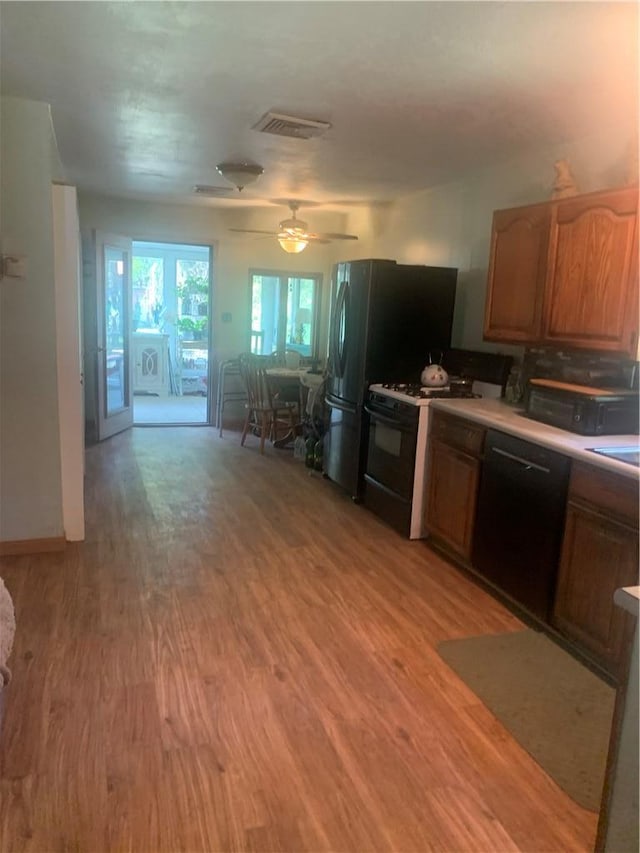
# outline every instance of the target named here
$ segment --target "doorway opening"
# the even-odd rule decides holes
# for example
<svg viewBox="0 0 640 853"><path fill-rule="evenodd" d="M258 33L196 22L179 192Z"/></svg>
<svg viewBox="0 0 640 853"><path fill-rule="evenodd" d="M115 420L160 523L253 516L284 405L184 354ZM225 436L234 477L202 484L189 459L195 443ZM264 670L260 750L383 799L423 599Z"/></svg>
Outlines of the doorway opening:
<svg viewBox="0 0 640 853"><path fill-rule="evenodd" d="M133 425L209 424L211 415L210 393L211 385L210 367L211 337L210 310L212 286L212 250L209 246L143 241L134 241L132 245L132 303Z"/></svg>

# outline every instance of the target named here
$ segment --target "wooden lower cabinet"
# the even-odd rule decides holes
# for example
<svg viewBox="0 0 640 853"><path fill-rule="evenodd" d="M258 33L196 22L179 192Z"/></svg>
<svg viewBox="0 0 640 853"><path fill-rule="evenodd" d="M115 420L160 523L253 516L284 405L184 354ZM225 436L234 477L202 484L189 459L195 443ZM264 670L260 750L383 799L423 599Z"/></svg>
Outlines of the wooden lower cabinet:
<svg viewBox="0 0 640 853"><path fill-rule="evenodd" d="M638 484L632 479L604 472L590 466L575 464L572 471L563 544L552 618L553 625L563 634L578 644L612 675L617 675L624 649L626 620L625 614L613 604L614 591L620 587L638 585Z"/></svg>
<svg viewBox="0 0 640 853"><path fill-rule="evenodd" d="M481 463L480 458L485 432L482 427L460 418L433 412L431 426L432 436L429 447L428 489L426 519L426 527L432 539L463 559L466 563L470 562L476 505L480 477Z"/></svg>

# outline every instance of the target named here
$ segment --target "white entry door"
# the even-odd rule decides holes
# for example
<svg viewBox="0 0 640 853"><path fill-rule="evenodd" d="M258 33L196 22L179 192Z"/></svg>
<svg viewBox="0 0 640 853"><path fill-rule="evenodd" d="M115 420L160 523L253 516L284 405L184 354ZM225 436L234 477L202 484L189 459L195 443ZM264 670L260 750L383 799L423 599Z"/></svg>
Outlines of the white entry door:
<svg viewBox="0 0 640 853"><path fill-rule="evenodd" d="M97 381L98 403L97 420L98 440L102 440L131 427L133 423L131 338L132 334L131 262L132 256L131 239L115 235L102 234L98 232L96 236L97 332Z"/></svg>

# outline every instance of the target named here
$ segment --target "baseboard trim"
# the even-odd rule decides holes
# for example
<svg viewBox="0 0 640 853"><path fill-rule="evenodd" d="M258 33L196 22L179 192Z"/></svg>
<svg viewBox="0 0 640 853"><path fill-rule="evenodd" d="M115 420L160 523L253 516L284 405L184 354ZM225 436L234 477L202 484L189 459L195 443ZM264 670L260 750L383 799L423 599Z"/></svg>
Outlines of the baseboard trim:
<svg viewBox="0 0 640 853"><path fill-rule="evenodd" d="M46 538L26 540L0 541L0 556L16 556L52 552L59 552L64 550L66 545L66 541L64 537L54 537L50 538Z"/></svg>

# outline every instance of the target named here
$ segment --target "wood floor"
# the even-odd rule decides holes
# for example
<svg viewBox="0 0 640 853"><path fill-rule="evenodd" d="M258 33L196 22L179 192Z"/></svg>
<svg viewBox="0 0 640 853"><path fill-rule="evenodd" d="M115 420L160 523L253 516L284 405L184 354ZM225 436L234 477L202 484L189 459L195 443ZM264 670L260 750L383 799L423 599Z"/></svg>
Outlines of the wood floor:
<svg viewBox="0 0 640 853"><path fill-rule="evenodd" d="M520 629L518 620L464 575L430 551L424 542L406 541L286 452L269 448L261 458L254 438L240 449L238 433L186 427L134 429L87 451L87 539L59 554L3 558L0 571L15 601L18 627L0 751L0 849L7 851L484 851L586 851L592 849L597 818L574 804L521 748L438 656L436 646L443 639Z"/></svg>

